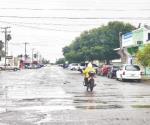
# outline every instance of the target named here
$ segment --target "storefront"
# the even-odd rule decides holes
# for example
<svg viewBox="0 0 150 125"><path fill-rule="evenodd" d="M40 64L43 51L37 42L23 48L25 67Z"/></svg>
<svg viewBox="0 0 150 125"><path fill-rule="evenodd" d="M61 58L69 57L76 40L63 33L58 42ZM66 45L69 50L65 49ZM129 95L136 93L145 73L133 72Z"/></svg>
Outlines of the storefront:
<svg viewBox="0 0 150 125"><path fill-rule="evenodd" d="M150 44L150 29L146 27L142 27L133 31L122 35L122 47L124 51L125 55L126 53L127 58L126 61L127 59L126 63L135 64L136 62L136 60L135 55L138 50L144 48L144 47L146 44ZM146 71L149 75L150 73L150 72L149 68L145 68L148 70Z"/></svg>

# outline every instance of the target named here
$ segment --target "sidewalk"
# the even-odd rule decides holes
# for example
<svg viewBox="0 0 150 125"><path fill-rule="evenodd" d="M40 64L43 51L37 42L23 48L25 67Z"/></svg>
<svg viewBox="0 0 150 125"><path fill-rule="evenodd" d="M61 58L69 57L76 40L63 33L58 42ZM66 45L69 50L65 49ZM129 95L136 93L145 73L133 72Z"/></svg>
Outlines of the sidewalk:
<svg viewBox="0 0 150 125"><path fill-rule="evenodd" d="M142 75L142 81L146 81L146 82L150 83L150 75Z"/></svg>

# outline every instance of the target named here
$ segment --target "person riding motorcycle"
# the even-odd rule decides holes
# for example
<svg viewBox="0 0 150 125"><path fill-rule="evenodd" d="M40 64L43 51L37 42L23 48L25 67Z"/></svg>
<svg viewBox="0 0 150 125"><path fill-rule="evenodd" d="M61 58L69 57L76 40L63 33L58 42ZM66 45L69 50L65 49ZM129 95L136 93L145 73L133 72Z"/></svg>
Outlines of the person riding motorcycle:
<svg viewBox="0 0 150 125"><path fill-rule="evenodd" d="M96 72L91 63L89 63L85 69L86 70L83 70L84 77L85 87L88 83L89 77L90 77L89 73L92 72L96 73Z"/></svg>

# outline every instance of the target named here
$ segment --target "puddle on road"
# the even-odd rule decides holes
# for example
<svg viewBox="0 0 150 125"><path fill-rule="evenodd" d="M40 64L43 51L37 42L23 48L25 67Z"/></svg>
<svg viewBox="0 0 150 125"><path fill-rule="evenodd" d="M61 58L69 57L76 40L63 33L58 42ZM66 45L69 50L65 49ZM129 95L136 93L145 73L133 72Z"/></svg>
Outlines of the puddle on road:
<svg viewBox="0 0 150 125"><path fill-rule="evenodd" d="M34 111L47 112L52 111L67 110L74 110L75 109L74 106L70 106L58 105L52 105L54 106L50 105L52 106L31 106L21 107L17 107L10 110L13 111L13 110L16 111Z"/></svg>
<svg viewBox="0 0 150 125"><path fill-rule="evenodd" d="M67 84L72 82L66 81L64 81L63 84Z"/></svg>
<svg viewBox="0 0 150 125"><path fill-rule="evenodd" d="M114 86L114 84L108 84L104 83L103 85L112 86Z"/></svg>
<svg viewBox="0 0 150 125"><path fill-rule="evenodd" d="M150 108L150 105L133 105L130 107L137 108Z"/></svg>
<svg viewBox="0 0 150 125"><path fill-rule="evenodd" d="M90 105L92 106L88 105L90 106L76 106L76 108L81 109L116 109L123 108L123 106L119 105L96 105L98 106Z"/></svg>
<svg viewBox="0 0 150 125"><path fill-rule="evenodd" d="M75 108L78 109L93 109L91 110L96 109L114 109L123 108L123 106L121 105L116 104L115 100L114 102L113 100L111 104L110 105L111 100L105 100L107 101L101 100L99 93L98 96L96 93L92 92L85 92L83 95L79 96L74 96L74 98L73 103L75 104ZM104 95L100 95L103 97L104 97ZM117 103L119 102L118 100ZM108 97L107 95L106 97Z"/></svg>
<svg viewBox="0 0 150 125"><path fill-rule="evenodd" d="M83 103L96 103L107 104L107 102L99 100L92 100L86 99L80 100L82 99L77 99L73 101L75 104L76 104L80 103L78 104Z"/></svg>

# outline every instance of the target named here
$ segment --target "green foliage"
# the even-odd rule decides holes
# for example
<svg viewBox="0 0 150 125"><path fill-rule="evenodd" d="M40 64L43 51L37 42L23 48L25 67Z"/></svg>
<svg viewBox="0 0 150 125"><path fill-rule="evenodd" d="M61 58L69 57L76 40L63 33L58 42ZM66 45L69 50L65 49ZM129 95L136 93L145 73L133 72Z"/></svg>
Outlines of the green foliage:
<svg viewBox="0 0 150 125"><path fill-rule="evenodd" d="M2 50L4 46L2 41L0 39L0 52Z"/></svg>
<svg viewBox="0 0 150 125"><path fill-rule="evenodd" d="M146 67L150 67L150 44L148 45L147 45L142 49L137 52L136 56L137 60L142 66Z"/></svg>
<svg viewBox="0 0 150 125"><path fill-rule="evenodd" d="M65 64L65 59L63 58L59 58L56 62L56 64Z"/></svg>
<svg viewBox="0 0 150 125"><path fill-rule="evenodd" d="M0 56L5 56L5 52L3 50L4 44L0 39Z"/></svg>
<svg viewBox="0 0 150 125"><path fill-rule="evenodd" d="M131 30L135 29L132 25L128 24L124 24L123 22L113 21L115 22L109 22L107 26L102 26L98 28L92 29L93 30L83 32L80 36L75 39L70 45L63 48L63 54L68 61L71 62L89 61L98 60L109 60L114 59L118 57L118 54L112 49L120 47L119 46L119 32L125 33L128 32L133 31Z"/></svg>
<svg viewBox="0 0 150 125"><path fill-rule="evenodd" d="M21 54L17 56L19 57L17 58L22 58L24 56Z"/></svg>
<svg viewBox="0 0 150 125"><path fill-rule="evenodd" d="M133 54L137 53L138 49L138 47L131 47L127 49L128 53L130 53L131 55L135 55Z"/></svg>
<svg viewBox="0 0 150 125"><path fill-rule="evenodd" d="M42 64L50 64L50 61L43 58L42 60Z"/></svg>

